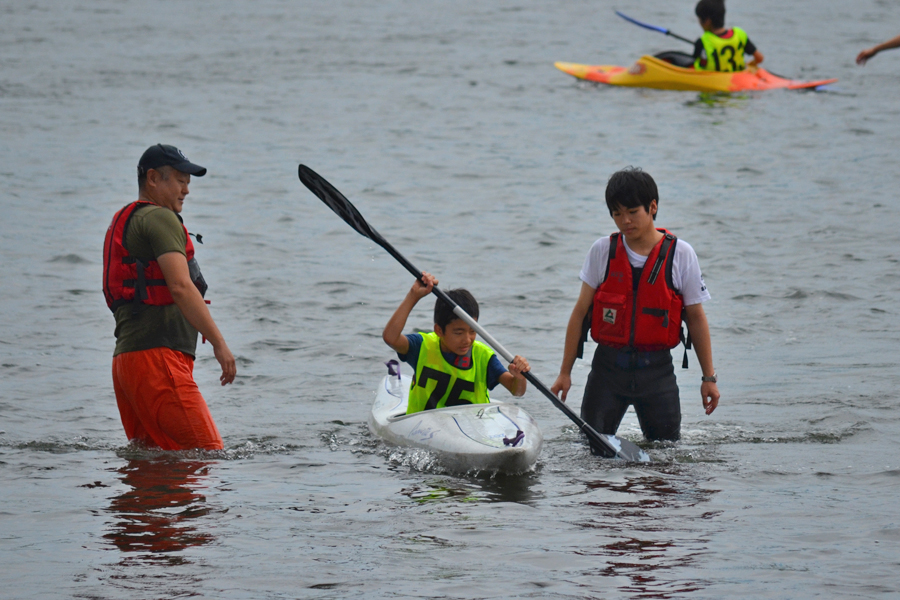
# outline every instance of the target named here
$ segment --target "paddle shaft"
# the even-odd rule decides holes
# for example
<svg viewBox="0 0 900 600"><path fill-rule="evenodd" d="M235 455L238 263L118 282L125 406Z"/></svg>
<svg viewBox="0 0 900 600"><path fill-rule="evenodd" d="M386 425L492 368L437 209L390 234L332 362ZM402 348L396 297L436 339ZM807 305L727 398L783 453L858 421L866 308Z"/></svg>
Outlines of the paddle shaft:
<svg viewBox="0 0 900 600"><path fill-rule="evenodd" d="M693 45L695 44L695 40L691 40L687 38L683 37L668 30L665 31L666 35Z"/></svg>
<svg viewBox="0 0 900 600"><path fill-rule="evenodd" d="M693 45L695 41L681 36L672 32L668 29L641 22L618 11L615 11L617 15L631 23L650 30L656 31Z"/></svg>
<svg viewBox="0 0 900 600"><path fill-rule="evenodd" d="M601 445L618 454L617 450L589 424L558 398L530 371L522 374L526 379L577 425L591 441ZM433 294L452 307L454 313L471 327L496 351L510 364L515 356L510 352L474 319L444 292L435 285L432 289ZM388 242L382 238L373 240L381 246L423 284L422 277L422 271L417 268Z"/></svg>
<svg viewBox="0 0 900 600"><path fill-rule="evenodd" d="M550 400L554 405L571 419L592 441L602 444L611 450L618 453L616 449L611 447L605 438L601 437L599 433L553 394L535 375L529 371L522 374L529 382ZM432 292L453 307L453 312L470 326L496 351L510 364L515 357L469 315L443 292L434 286Z"/></svg>
<svg viewBox="0 0 900 600"><path fill-rule="evenodd" d="M596 444L602 445L626 460L633 460L631 458L620 454L619 450L615 448L589 424L585 421L558 398L533 373L529 371L522 374L529 382L543 394L560 410L573 421L590 440ZM496 351L502 356L507 363L513 363L514 355L510 352L461 307L435 285L432 289L432 293L452 307L453 313L471 327ZM384 248L424 285L421 276L422 272L417 268L385 241Z"/></svg>

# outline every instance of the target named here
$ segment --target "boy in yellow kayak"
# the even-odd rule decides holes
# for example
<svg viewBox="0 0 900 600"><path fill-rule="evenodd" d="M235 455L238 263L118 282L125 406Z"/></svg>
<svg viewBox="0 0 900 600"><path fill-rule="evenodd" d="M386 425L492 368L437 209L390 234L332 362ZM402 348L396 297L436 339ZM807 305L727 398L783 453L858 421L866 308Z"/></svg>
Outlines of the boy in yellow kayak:
<svg viewBox="0 0 900 600"><path fill-rule="evenodd" d="M431 292L438 281L429 273L423 271L421 281L417 279L385 327L383 333L383 341L397 352L399 359L411 365L416 370L410 389L407 414L431 409L457 405L486 403L490 401L489 393L499 382L515 396L521 396L526 392L527 381L522 374L530 369L528 361L520 356L515 356L508 369L504 367L491 348L476 340L476 331L453 312L452 307L439 298L434 305L434 332L406 334L402 333L409 315L416 304ZM471 293L464 289L448 290L446 294L474 319L478 320L479 306Z"/></svg>
<svg viewBox="0 0 900 600"><path fill-rule="evenodd" d="M749 39L745 31L737 27L725 28L725 9L724 0L701 0L696 4L695 13L704 31L703 35L695 42L694 56L694 69L699 70L730 72L741 71L749 67L755 67L764 61L764 56ZM745 64L744 54L754 57L749 63Z"/></svg>

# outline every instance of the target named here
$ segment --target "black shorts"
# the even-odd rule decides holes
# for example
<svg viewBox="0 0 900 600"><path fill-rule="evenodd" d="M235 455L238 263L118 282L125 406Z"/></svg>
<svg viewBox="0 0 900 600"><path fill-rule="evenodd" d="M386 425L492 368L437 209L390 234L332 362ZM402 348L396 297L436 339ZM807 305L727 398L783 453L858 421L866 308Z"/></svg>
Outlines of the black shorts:
<svg viewBox="0 0 900 600"><path fill-rule="evenodd" d="M631 349L618 349L599 345L596 350L586 385L581 408L581 417L600 433L614 435L629 405L634 406L643 434L649 440L679 440L681 418L679 393L670 351L638 352Z"/></svg>

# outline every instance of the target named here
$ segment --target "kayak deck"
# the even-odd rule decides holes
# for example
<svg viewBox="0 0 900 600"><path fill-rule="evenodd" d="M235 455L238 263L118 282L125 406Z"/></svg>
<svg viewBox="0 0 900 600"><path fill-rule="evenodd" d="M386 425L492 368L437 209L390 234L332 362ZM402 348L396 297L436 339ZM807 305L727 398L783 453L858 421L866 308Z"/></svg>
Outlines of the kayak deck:
<svg viewBox="0 0 900 600"><path fill-rule="evenodd" d="M541 449L543 438L537 423L524 409L508 403L469 404L406 414L411 376L398 377L389 375L383 379L376 394L369 421L370 430L392 445L425 449L433 453L444 467L454 472L485 471L520 473L532 469Z"/></svg>
<svg viewBox="0 0 900 600"><path fill-rule="evenodd" d="M798 89L813 88L832 83L838 79L828 79L817 81L802 81L785 79L760 68L735 72L698 71L691 68L679 67L653 56L642 56L630 67L607 65L586 65L574 63L556 62L554 67L579 79L620 86L675 90L710 92L733 92L778 89Z"/></svg>

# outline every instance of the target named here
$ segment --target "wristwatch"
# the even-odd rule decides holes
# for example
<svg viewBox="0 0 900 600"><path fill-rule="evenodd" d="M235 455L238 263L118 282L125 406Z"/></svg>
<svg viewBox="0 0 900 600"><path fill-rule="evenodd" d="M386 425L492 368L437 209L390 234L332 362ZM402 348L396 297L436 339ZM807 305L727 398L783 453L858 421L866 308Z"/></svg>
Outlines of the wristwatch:
<svg viewBox="0 0 900 600"><path fill-rule="evenodd" d="M702 376L701 379L702 382L708 382L717 383L717 374L714 372L713 376Z"/></svg>

